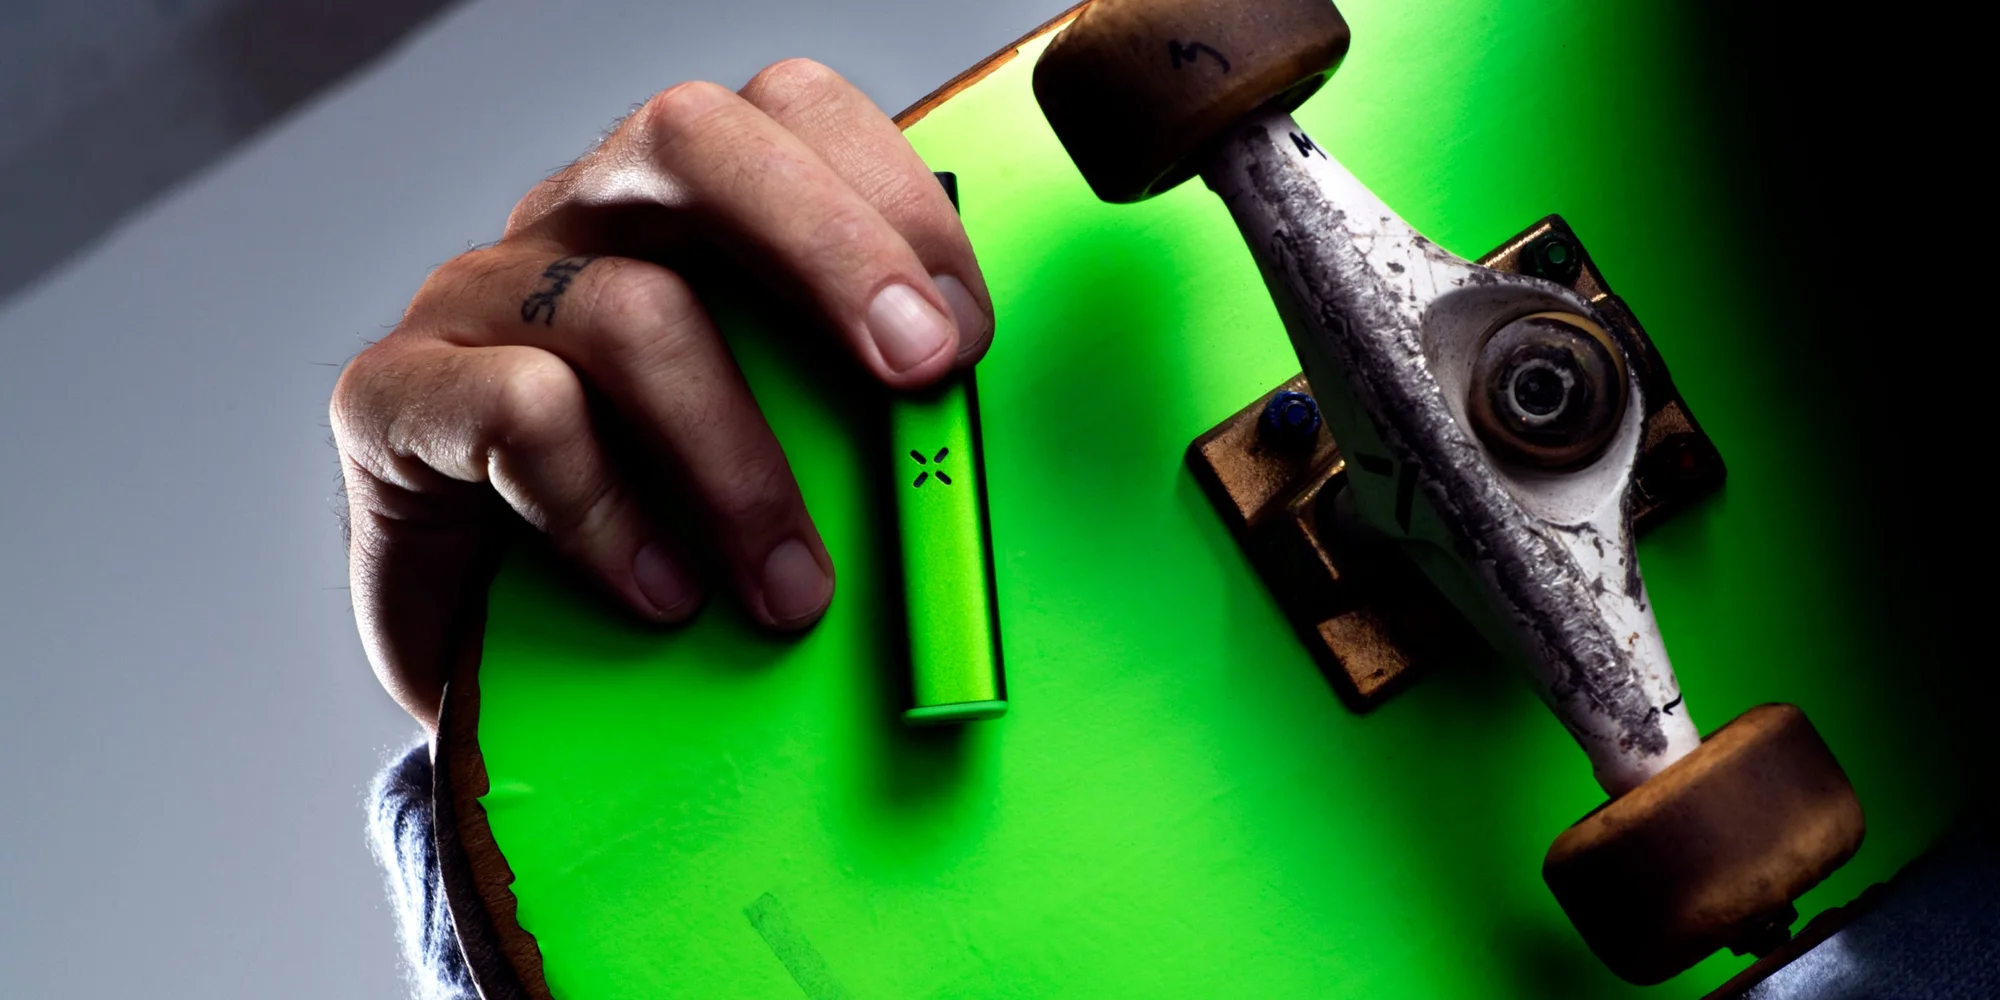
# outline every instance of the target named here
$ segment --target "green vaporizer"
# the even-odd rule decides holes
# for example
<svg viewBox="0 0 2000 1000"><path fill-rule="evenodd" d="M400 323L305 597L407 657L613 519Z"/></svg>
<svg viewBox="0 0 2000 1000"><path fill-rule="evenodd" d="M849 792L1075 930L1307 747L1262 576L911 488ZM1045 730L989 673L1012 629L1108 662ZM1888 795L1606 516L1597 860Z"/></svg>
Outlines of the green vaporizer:
<svg viewBox="0 0 2000 1000"><path fill-rule="evenodd" d="M891 465L900 550L913 705L903 713L904 722L918 726L995 718L1007 710L975 379L970 371L956 374L926 392L897 398L890 406ZM955 178L949 173L938 176L957 205Z"/></svg>

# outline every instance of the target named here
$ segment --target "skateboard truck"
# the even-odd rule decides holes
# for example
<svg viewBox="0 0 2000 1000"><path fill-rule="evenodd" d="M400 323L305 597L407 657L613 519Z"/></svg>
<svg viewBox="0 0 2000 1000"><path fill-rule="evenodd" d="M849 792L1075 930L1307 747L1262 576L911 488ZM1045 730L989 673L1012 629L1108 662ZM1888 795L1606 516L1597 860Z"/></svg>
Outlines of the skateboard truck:
<svg viewBox="0 0 2000 1000"><path fill-rule="evenodd" d="M1231 517L1271 546L1260 559L1318 560L1335 599L1354 601L1342 572L1387 584L1399 567L1436 592L1476 635L1525 668L1547 705L1584 751L1609 800L1558 835L1543 861L1543 877L1586 943L1618 975L1636 983L1662 982L1721 947L1763 953L1788 937L1795 899L1851 857L1864 834L1860 804L1839 765L1800 709L1758 705L1702 739L1683 700L1638 569L1635 527L1689 497L1669 484L1715 460L1651 347L1558 219L1478 263L1461 259L1423 237L1321 149L1289 115L1337 69L1350 44L1347 24L1327 0L1095 0L1052 42L1035 66L1034 91L1052 128L1100 199L1138 202L1199 174L1230 210L1282 316L1325 430L1296 398L1280 399L1267 436L1226 424L1208 452ZM1308 614L1329 645L1400 668L1362 676L1378 693L1407 671L1409 624L1395 617L1425 605L1386 597L1382 605L1327 605ZM1287 452L1289 465L1241 461L1259 450Z"/></svg>
<svg viewBox="0 0 2000 1000"><path fill-rule="evenodd" d="M1417 570L1357 532L1343 544L1338 499L1347 484L1347 469L1336 444L1318 416L1303 372L1282 383L1190 443L1187 464L1336 691L1357 711L1374 707L1429 664L1456 658L1478 648L1479 637ZM1558 216L1550 215L1477 260L1479 265L1499 271L1532 274L1571 288L1598 308L1612 337L1634 358L1647 412L1633 479L1633 529L1640 534L1720 487L1726 475L1722 458L1677 391L1655 347L1622 299L1614 294L1572 229ZM1315 416L1308 434L1272 416L1308 407Z"/></svg>

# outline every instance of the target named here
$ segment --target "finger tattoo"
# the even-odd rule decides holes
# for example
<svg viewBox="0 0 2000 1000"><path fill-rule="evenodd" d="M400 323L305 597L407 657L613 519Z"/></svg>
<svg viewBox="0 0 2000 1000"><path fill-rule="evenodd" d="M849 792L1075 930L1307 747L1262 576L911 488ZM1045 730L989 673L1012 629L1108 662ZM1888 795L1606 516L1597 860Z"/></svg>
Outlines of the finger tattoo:
<svg viewBox="0 0 2000 1000"><path fill-rule="evenodd" d="M552 326L558 302L576 276L600 255L571 255L556 260L548 265L539 276L540 285L524 299L520 311L523 322L532 324L538 320Z"/></svg>

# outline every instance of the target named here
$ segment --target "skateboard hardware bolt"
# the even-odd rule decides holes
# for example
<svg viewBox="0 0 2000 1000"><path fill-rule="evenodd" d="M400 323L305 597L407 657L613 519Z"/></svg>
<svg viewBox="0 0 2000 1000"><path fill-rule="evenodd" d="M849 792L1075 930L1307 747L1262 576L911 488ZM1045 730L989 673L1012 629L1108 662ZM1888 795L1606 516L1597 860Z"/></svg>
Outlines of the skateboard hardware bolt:
<svg viewBox="0 0 2000 1000"><path fill-rule="evenodd" d="M1582 261L1580 251L1573 241L1560 233L1550 232L1532 242L1523 252L1524 270L1533 275L1565 285L1571 285L1580 274Z"/></svg>
<svg viewBox="0 0 2000 1000"><path fill-rule="evenodd" d="M1690 433L1675 433L1661 440L1642 456L1635 470L1634 482L1646 500L1655 503L1711 475L1712 466L1697 449L1697 435Z"/></svg>
<svg viewBox="0 0 2000 1000"><path fill-rule="evenodd" d="M1303 392L1285 390L1274 394L1265 407L1259 422L1260 434L1269 447L1286 451L1302 451L1312 447L1322 422L1320 411L1312 396Z"/></svg>

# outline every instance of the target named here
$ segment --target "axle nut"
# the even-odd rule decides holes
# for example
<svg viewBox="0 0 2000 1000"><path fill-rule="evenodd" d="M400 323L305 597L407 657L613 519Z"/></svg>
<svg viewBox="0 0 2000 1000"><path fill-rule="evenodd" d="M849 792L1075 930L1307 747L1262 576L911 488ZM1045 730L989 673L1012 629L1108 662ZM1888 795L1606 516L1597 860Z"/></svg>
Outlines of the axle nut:
<svg viewBox="0 0 2000 1000"><path fill-rule="evenodd" d="M1629 398L1622 352L1600 326L1578 315L1546 312L1520 317L1498 328L1483 344L1476 359L1467 405L1475 432L1491 450L1504 459L1544 469L1572 468L1593 459L1616 432Z"/></svg>

